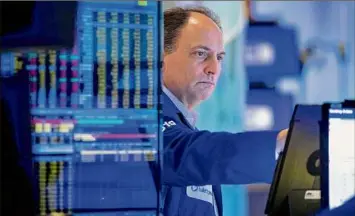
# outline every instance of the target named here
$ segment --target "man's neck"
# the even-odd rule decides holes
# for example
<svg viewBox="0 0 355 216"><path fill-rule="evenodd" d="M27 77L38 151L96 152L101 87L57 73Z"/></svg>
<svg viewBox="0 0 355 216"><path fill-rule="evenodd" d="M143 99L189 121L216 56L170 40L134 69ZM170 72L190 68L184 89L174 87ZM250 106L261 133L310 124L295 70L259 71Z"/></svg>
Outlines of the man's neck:
<svg viewBox="0 0 355 216"><path fill-rule="evenodd" d="M193 102L195 100L193 100L185 94L181 93L179 93L179 91L173 88L170 88L165 85L166 88L169 89L169 90L183 105L190 111L194 110L192 109L199 103Z"/></svg>
<svg viewBox="0 0 355 216"><path fill-rule="evenodd" d="M188 102L191 101L187 96L182 96L177 98L186 106L189 111L192 111L193 109L196 105L196 103Z"/></svg>
<svg viewBox="0 0 355 216"><path fill-rule="evenodd" d="M173 94L175 98L179 100L186 108L187 109L190 111L192 110L194 106L193 105L191 102L190 104L187 96L186 96L177 89L179 88L175 88L170 85L168 85L165 83L163 84L165 88L169 90L171 94Z"/></svg>
<svg viewBox="0 0 355 216"><path fill-rule="evenodd" d="M172 91L165 86L163 86L163 91L166 95L173 103L176 107L182 114L189 123L191 126L195 127L197 117L197 113L193 110L192 109L188 109L188 106L182 102L179 98L174 95Z"/></svg>

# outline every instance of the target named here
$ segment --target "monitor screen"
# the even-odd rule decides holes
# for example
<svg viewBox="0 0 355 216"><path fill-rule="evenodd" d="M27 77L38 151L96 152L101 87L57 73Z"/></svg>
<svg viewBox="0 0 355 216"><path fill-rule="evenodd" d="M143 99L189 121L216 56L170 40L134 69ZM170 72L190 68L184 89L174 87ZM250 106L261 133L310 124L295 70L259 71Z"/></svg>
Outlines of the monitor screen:
<svg viewBox="0 0 355 216"><path fill-rule="evenodd" d="M30 140L25 140L20 135L28 132L17 128L19 151L22 156L32 158L31 175L37 203L36 215L48 215L58 213L62 215L101 215L105 212L112 215L143 215L155 215L159 205L160 151L160 108L159 104L160 86L160 4L155 1L125 1L113 2L94 1L90 2L78 2L76 40L73 49L44 49L37 52L29 52L3 53L1 57L1 74L14 80L26 74L28 91L17 92L19 82L15 81L11 88L17 94L26 98L20 102L15 102L14 97L7 97L12 107L14 121L23 123L24 119L17 119L17 113L28 113L30 117ZM21 103L29 103L29 109L21 109ZM6 89L5 95L10 91Z"/></svg>
<svg viewBox="0 0 355 216"><path fill-rule="evenodd" d="M328 190L329 208L331 209L336 208L355 195L355 108L330 107L328 113L329 117L328 124L328 153L327 151L328 159Z"/></svg>

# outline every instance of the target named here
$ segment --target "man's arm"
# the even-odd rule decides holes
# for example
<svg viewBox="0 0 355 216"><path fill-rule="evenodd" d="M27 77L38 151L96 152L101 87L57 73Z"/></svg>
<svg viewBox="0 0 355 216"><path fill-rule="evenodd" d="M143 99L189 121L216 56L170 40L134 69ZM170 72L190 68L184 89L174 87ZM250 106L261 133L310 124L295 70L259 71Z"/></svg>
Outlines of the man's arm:
<svg viewBox="0 0 355 216"><path fill-rule="evenodd" d="M194 131L182 124L177 124L175 120L165 117L163 121L173 123L163 129L164 137L164 160L163 183L169 185L181 186L196 185L236 184L265 183L270 183L276 166L275 151L277 132L256 132L236 133L220 132Z"/></svg>

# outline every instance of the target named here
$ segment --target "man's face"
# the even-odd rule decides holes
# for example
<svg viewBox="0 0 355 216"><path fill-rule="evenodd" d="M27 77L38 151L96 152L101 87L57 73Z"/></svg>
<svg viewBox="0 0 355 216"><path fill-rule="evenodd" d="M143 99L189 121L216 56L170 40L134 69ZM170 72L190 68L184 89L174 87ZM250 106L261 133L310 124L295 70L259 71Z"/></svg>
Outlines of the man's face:
<svg viewBox="0 0 355 216"><path fill-rule="evenodd" d="M164 56L164 70L163 74L164 84L184 103L188 105L188 109L196 105L201 101L206 99L212 94L220 74L221 68L221 62L224 56L223 36L221 31L215 23L209 18L202 14L192 12L187 24L183 27L179 36L176 42L176 48L173 53Z"/></svg>

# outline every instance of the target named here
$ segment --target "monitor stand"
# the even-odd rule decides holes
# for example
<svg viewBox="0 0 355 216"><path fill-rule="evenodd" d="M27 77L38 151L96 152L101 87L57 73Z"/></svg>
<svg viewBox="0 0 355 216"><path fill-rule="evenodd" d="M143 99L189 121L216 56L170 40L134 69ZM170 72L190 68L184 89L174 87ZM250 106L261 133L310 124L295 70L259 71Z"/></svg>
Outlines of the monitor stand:
<svg viewBox="0 0 355 216"><path fill-rule="evenodd" d="M304 189L295 189L290 192L282 203L281 206L274 211L269 214L268 216L306 216L313 215L319 211L321 206L320 203L321 199L320 190L308 189L310 190Z"/></svg>

